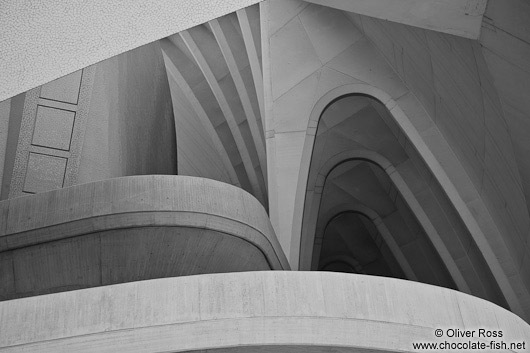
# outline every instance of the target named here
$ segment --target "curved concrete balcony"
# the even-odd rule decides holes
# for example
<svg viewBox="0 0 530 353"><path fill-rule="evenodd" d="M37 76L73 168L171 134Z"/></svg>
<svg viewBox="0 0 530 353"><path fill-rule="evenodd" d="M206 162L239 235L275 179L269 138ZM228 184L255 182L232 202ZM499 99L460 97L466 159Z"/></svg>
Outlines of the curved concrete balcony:
<svg viewBox="0 0 530 353"><path fill-rule="evenodd" d="M289 265L275 236L267 214L261 205L253 196L236 187L207 179L177 176L138 176L112 179L0 202L0 299L9 299L111 284L158 278L210 273L288 269Z"/></svg>
<svg viewBox="0 0 530 353"><path fill-rule="evenodd" d="M208 350L227 352L415 352L413 342L483 342L488 344L492 341L530 344L530 326L511 312L484 300L444 288L407 281L380 277L338 273L274 271L206 275L150 280L21 299L0 303L0 351L17 352L180 352ZM447 330L475 330L474 338L448 338ZM480 330L502 332L502 338L478 338ZM444 337L435 338L435 329L443 329Z"/></svg>

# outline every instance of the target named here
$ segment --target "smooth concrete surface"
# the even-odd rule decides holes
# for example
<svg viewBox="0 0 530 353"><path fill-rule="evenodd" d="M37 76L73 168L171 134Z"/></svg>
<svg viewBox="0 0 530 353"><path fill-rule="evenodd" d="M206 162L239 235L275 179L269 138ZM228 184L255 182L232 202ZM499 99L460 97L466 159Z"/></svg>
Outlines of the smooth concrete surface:
<svg viewBox="0 0 530 353"><path fill-rule="evenodd" d="M0 299L6 299L145 279L206 273L278 269L290 269L277 241L265 211L257 200L239 188L207 179L179 176L139 176L112 179L0 202L0 268Z"/></svg>
<svg viewBox="0 0 530 353"><path fill-rule="evenodd" d="M356 352L415 352L413 342L459 342L478 341L488 344L491 340L517 343L530 341L530 326L514 314L484 300L443 288L406 281L372 276L318 272L291 272L273 271L206 275L150 280L14 300L0 303L0 352L17 352L179 352L222 349L237 352L249 346L249 351L270 351L273 346L282 352L284 346L293 347L285 351L301 351L292 348L307 348L310 352L322 347L323 351ZM435 338L435 329L486 330L502 331L502 338L464 338Z"/></svg>
<svg viewBox="0 0 530 353"><path fill-rule="evenodd" d="M84 1L57 2L44 4L38 1L19 1L1 0L0 5L0 55L3 59L0 63L0 101L124 52L146 44L259 2L258 0L190 0L177 2L170 0L159 1L154 4L139 0L123 2L92 1L88 3Z"/></svg>
<svg viewBox="0 0 530 353"><path fill-rule="evenodd" d="M472 39L478 39L484 14L486 10L487 0L381 0L358 0L354 1L344 0L304 0L313 3L376 18L395 22Z"/></svg>
<svg viewBox="0 0 530 353"><path fill-rule="evenodd" d="M87 99L90 103L85 124L84 138L71 142L82 147L77 163L78 167L75 173L75 181L65 186L69 186L117 177L136 175L167 174L172 175L177 174L177 153L174 112L162 53L159 42L153 42L91 66L95 70L91 96Z"/></svg>

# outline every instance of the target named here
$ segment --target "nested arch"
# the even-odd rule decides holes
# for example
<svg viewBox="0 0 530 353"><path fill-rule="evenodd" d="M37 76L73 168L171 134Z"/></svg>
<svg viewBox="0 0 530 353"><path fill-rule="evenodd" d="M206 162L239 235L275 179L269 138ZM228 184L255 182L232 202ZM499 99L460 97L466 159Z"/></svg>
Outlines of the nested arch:
<svg viewBox="0 0 530 353"><path fill-rule="evenodd" d="M401 195L435 248L459 290L489 299L520 313L520 303L511 286L507 285L507 277L500 267L497 260L488 256L491 249L475 220L467 214L460 212L464 205L455 188L433 154L427 147L417 130L395 101L383 91L365 84L354 84L339 87L327 93L315 104L309 121L306 139L302 156L295 206L291 252L291 260L299 265L300 269L310 269L312 243L316 229L315 220L318 216L320 200L327 174L334 166L345 160L357 159L376 163L388 176ZM390 128L400 142L402 149L412 155L415 163L423 163L422 172L411 176L409 171L402 162L396 165L387 159L388 150L382 153L357 146L348 151L338 151L332 156L318 156L324 161L317 172L313 171L312 161L315 151L315 143L320 127L319 123L327 108L346 97L351 97L357 95L369 100L376 106L378 112L384 111L386 115L386 123L394 126ZM423 174L423 179L427 179L430 196L420 195L413 181L419 174ZM438 207L451 220L445 220L446 225L451 223L451 232L443 228L444 221L435 218L436 211L431 207L433 203L439 203ZM456 238L465 249L457 249L453 243ZM467 268L473 268L475 272L471 277Z"/></svg>
<svg viewBox="0 0 530 353"><path fill-rule="evenodd" d="M351 84L338 87L324 94L315 104L310 114L305 141L300 162L300 167L296 193L292 234L291 241L291 251L289 257L293 266L298 265L300 260L300 252L301 230L303 216L304 204L306 200L305 193L308 181L309 172L317 128L323 111L336 100L344 96L357 93L369 95L377 99L386 105L389 101L393 107L396 104L388 94L377 88L367 84Z"/></svg>
<svg viewBox="0 0 530 353"><path fill-rule="evenodd" d="M354 254L365 251L359 246L354 253L326 255L323 251L327 244L329 229L345 218L357 218L370 226L364 229L372 228L366 234L370 237L374 244L377 248L379 257L378 261L388 267L388 275L394 277L417 281L418 279L400 248L393 238L384 222L378 214L373 210L359 203L349 203L340 205L328 211L323 218L327 221L320 224L315 231L315 235L311 252L312 253L311 266L311 270L325 270L328 265L333 262L346 262L356 271L353 273L375 274L373 270L370 270L358 256L362 257L364 254Z"/></svg>
<svg viewBox="0 0 530 353"><path fill-rule="evenodd" d="M357 260L350 257L344 256L336 256L330 257L323 259L319 270L323 271L338 272L354 273L361 274L367 274ZM333 267L338 265L339 266L346 266L346 271L341 268Z"/></svg>
<svg viewBox="0 0 530 353"><path fill-rule="evenodd" d="M387 263L394 263L405 276L405 278L458 289L464 292L471 292L454 261L448 254L448 250L426 215L419 212L418 221L411 219L413 210L408 210L408 204L416 205L417 201L399 174L389 161L376 152L364 150L349 150L332 156L316 173L310 173L304 213L311 216L303 218L300 269L318 268L320 248L326 239L325 230L333 219L345 213L355 213L365 215L372 223L380 235L380 241L396 261L386 259ZM359 177L357 173L343 173L338 183L343 184L346 179L355 184L353 193L348 198L333 192L335 182L338 178L334 175L338 169L348 169L348 165L353 165L352 171L363 167L369 171L371 167L385 174L386 184L394 183L393 189L388 189L389 194L386 201L378 200L370 205L370 198L381 198L381 193L373 192L367 195L362 192L355 192L355 189L373 189L374 184ZM393 202L397 204L389 211L390 198L404 198L401 202ZM421 227L432 232L420 231L412 236L404 233ZM402 277L394 273L388 275L394 277ZM405 222L415 222L414 227ZM439 254L444 254L444 257L437 258ZM347 193L347 189L337 191ZM411 256L416 260L411 263ZM370 172L370 176L377 177Z"/></svg>
<svg viewBox="0 0 530 353"><path fill-rule="evenodd" d="M330 220L324 224L315 224L314 229L309 230L313 236L307 236L308 242L304 245L308 247L304 251L304 259L311 270L316 270L323 264L322 259L318 261L320 250L315 247L315 238L324 238L325 229L332 219L338 215L346 213L355 213L364 217L371 222L377 231L380 238L384 242L403 274L403 277L407 279L417 281L418 279L416 275L412 269L410 264L393 238L387 226L381 217L377 212L370 208L357 202L349 202L334 207L327 212L322 218ZM341 257L341 255L327 257L327 258Z"/></svg>

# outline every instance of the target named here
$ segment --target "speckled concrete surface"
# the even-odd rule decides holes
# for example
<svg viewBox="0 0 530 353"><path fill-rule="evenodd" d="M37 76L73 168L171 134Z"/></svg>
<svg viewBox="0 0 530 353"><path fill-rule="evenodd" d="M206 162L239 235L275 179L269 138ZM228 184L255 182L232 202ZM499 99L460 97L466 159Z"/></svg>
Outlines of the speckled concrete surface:
<svg viewBox="0 0 530 353"><path fill-rule="evenodd" d="M75 71L116 55L253 4L260 0L198 0L180 1L164 0L153 2L134 0L123 2L109 2L104 0L43 2L32 0L16 1L0 0L0 58L0 101L1 101Z"/></svg>

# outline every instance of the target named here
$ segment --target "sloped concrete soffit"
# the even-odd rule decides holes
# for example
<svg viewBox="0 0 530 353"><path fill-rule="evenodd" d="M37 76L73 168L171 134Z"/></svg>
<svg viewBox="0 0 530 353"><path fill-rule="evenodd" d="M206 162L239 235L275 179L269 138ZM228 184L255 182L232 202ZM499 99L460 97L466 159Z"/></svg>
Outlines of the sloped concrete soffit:
<svg viewBox="0 0 530 353"><path fill-rule="evenodd" d="M305 0L308 2L386 20L422 28L474 39L479 38L482 19L486 9L487 0L372 0Z"/></svg>

